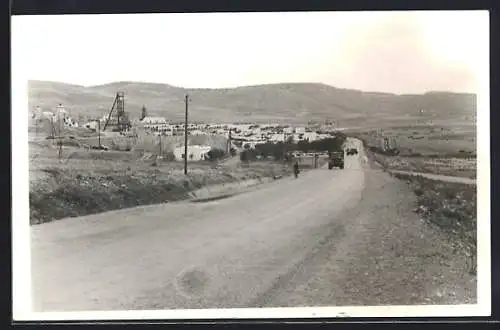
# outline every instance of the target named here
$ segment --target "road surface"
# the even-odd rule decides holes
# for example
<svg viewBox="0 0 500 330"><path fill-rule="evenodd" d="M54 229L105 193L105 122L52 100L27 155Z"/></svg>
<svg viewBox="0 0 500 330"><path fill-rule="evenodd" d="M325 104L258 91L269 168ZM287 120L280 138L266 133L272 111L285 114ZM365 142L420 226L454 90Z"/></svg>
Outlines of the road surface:
<svg viewBox="0 0 500 330"><path fill-rule="evenodd" d="M260 189L224 199L203 203L184 202L141 207L70 219L65 219L32 227L33 293L35 311L121 310L146 309L208 308L381 304L436 303L450 301L467 302L475 299L473 278L464 277L451 259L439 236L425 227L414 215L405 213L405 200L395 201L402 193L403 185L393 185L387 173L368 174L362 161L364 154L359 140L348 140L360 150L359 155L346 157L345 170L320 169L301 174L298 179L288 178L266 185Z"/></svg>

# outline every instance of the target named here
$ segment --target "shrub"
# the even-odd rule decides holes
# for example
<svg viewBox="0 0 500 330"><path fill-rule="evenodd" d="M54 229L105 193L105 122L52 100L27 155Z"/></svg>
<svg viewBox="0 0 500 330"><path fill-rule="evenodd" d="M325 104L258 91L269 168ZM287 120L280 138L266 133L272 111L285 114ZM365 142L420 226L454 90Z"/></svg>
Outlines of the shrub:
<svg viewBox="0 0 500 330"><path fill-rule="evenodd" d="M170 161L175 161L176 159L175 155L174 153L169 151L169 152L164 153L164 156L163 156L165 160Z"/></svg>
<svg viewBox="0 0 500 330"><path fill-rule="evenodd" d="M218 160L224 157L225 155L225 151L221 149L216 148L212 148L207 154L208 158L208 160L213 161Z"/></svg>
<svg viewBox="0 0 500 330"><path fill-rule="evenodd" d="M254 161L257 159L258 151L254 150L243 150L240 154L240 160L243 162Z"/></svg>

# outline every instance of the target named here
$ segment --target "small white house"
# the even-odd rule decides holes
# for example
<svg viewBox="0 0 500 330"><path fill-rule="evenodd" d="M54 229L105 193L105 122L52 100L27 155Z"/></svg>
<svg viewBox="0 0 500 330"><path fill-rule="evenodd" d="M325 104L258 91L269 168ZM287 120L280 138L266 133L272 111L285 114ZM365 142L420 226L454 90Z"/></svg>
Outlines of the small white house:
<svg viewBox="0 0 500 330"><path fill-rule="evenodd" d="M285 142L285 134L281 133L275 133L271 135L269 139L272 142Z"/></svg>
<svg viewBox="0 0 500 330"><path fill-rule="evenodd" d="M206 159L207 155L207 153L213 148L209 146L195 145L188 146L188 161L198 161ZM179 161L184 160L184 156L185 148L184 146L179 146L174 149L174 151L175 159Z"/></svg>
<svg viewBox="0 0 500 330"><path fill-rule="evenodd" d="M305 127L296 127L295 129L295 133L300 134L305 133L306 131Z"/></svg>
<svg viewBox="0 0 500 330"><path fill-rule="evenodd" d="M145 116L147 117L143 118L141 122L144 124L167 124L167 122L165 118L163 117L157 117Z"/></svg>
<svg viewBox="0 0 500 330"><path fill-rule="evenodd" d="M55 120L57 119L54 113L49 111L45 111L43 112L42 113L42 118L48 119L51 120Z"/></svg>
<svg viewBox="0 0 500 330"><path fill-rule="evenodd" d="M207 133L201 130L196 129L191 131L190 130L190 135L207 135Z"/></svg>
<svg viewBox="0 0 500 330"><path fill-rule="evenodd" d="M85 124L84 125L85 128L93 130L97 130L98 128L98 123L95 121L90 121ZM102 128L104 124L103 124L101 120L101 128Z"/></svg>
<svg viewBox="0 0 500 330"><path fill-rule="evenodd" d="M315 132L306 132L305 134L304 132L303 139L309 141L313 141L318 140L318 134Z"/></svg>
<svg viewBox="0 0 500 330"><path fill-rule="evenodd" d="M155 117L147 116L141 120L141 123L145 129L151 129L160 130L165 128L169 125L164 117Z"/></svg>

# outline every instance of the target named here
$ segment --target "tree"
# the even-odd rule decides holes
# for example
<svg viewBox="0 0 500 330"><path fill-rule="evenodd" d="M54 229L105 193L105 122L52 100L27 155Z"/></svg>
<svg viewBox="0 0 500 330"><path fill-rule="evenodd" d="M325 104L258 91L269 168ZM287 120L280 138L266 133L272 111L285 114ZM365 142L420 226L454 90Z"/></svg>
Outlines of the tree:
<svg viewBox="0 0 500 330"><path fill-rule="evenodd" d="M225 154L224 150L215 148L214 148L207 152L208 159L212 161L214 161L223 158Z"/></svg>
<svg viewBox="0 0 500 330"><path fill-rule="evenodd" d="M143 120L146 116L147 118L147 110L145 106L144 104L141 110L141 116L140 120Z"/></svg>

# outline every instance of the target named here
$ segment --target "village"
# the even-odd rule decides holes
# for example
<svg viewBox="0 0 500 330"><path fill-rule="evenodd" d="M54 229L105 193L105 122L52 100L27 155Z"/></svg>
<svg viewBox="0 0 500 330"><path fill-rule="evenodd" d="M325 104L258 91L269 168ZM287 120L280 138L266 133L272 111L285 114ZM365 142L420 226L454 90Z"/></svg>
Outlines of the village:
<svg viewBox="0 0 500 330"><path fill-rule="evenodd" d="M54 111L42 111L40 107L36 105L31 118L37 125L44 124L50 128L52 138L58 136L63 129L93 132L103 136L119 135L129 137L183 137L187 131L188 136L222 137L228 141L224 151L228 153L232 152L238 154L244 150L253 150L258 144L293 142L311 142L331 137L333 133L338 130L333 122L327 121L323 123L310 122L307 124L301 125L242 123L216 123L188 122L186 131L184 122L178 122L170 121L164 117L148 115L144 106L141 112L141 116L131 119L122 107L123 99L123 94L118 93L115 102L109 114L104 115L100 118L95 119L78 121L71 115L71 111L60 103ZM214 147L207 145L196 145L192 143L188 143L189 160L205 160L207 153ZM183 139L175 139L179 141L173 151L176 160L184 160L184 146ZM99 142L99 146L94 146L107 151L108 147Z"/></svg>

